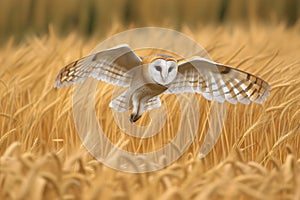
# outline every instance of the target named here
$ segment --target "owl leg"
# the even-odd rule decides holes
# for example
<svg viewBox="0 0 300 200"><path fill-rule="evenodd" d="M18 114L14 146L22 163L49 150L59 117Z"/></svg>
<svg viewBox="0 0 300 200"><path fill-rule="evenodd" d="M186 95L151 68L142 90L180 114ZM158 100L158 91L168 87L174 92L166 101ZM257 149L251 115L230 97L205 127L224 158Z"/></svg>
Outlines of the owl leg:
<svg viewBox="0 0 300 200"><path fill-rule="evenodd" d="M145 109L145 102L147 102L143 99L139 99L138 95L133 95L132 102L132 106L133 106L131 115L130 116L130 122L133 123L140 119L142 115L146 110Z"/></svg>
<svg viewBox="0 0 300 200"><path fill-rule="evenodd" d="M140 119L142 115L145 111L143 109L144 105L143 107L142 103L138 102L133 102L133 108L132 112L130 116L130 122L133 123Z"/></svg>
<svg viewBox="0 0 300 200"><path fill-rule="evenodd" d="M138 120L142 115L142 114L148 110L153 110L151 109L157 108L161 106L161 102L159 97L157 96L155 96L149 99L148 100L148 96L147 98L143 98L139 103L139 104L134 105L134 102L133 105L133 109L132 113L130 117L130 122L132 123Z"/></svg>

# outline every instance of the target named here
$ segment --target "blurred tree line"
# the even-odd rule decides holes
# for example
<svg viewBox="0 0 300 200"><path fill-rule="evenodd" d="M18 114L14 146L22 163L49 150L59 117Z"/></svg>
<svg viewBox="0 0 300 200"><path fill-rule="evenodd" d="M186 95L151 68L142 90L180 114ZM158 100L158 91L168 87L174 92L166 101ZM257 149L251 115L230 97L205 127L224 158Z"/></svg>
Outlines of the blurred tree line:
<svg viewBox="0 0 300 200"><path fill-rule="evenodd" d="M248 25L251 23L273 23L284 22L289 26L295 25L300 15L300 0L0 0L0 42L5 40L12 35L17 41L29 32L38 35L47 32L50 24L58 31L63 34L68 33L74 30L84 35L99 34L104 34L117 24L126 27L131 25L138 26L165 26L171 28L179 29L184 25L194 28L201 24L217 24L221 23L230 24L243 24Z"/></svg>

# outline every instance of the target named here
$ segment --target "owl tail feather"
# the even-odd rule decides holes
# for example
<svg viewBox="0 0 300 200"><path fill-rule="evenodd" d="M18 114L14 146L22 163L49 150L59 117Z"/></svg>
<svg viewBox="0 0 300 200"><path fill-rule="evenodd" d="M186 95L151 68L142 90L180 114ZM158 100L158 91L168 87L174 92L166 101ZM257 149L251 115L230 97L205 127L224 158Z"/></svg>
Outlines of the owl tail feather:
<svg viewBox="0 0 300 200"><path fill-rule="evenodd" d="M110 107L119 112L123 112L128 110L131 109L130 102L130 95L127 90L124 92L119 96L110 102L109 107Z"/></svg>
<svg viewBox="0 0 300 200"><path fill-rule="evenodd" d="M144 105L144 109L147 110L151 110L155 108L157 108L161 106L161 101L159 97L157 96L154 97L148 100L146 104Z"/></svg>

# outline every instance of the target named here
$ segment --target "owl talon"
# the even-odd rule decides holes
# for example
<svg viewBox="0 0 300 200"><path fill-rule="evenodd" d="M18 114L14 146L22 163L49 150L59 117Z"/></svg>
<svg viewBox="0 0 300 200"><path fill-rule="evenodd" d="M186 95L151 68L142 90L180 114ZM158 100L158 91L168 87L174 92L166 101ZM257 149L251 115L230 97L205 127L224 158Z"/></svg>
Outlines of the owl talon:
<svg viewBox="0 0 300 200"><path fill-rule="evenodd" d="M138 120L139 120L141 116L135 115L136 114L131 114L130 117L130 123L132 124Z"/></svg>
<svg viewBox="0 0 300 200"><path fill-rule="evenodd" d="M133 124L133 115L131 115L130 118L130 123Z"/></svg>

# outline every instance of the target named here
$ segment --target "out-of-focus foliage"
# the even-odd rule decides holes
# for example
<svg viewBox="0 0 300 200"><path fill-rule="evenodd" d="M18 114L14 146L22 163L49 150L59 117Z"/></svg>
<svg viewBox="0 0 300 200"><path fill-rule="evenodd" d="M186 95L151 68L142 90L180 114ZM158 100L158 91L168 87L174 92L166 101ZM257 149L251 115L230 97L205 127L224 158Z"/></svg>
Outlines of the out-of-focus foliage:
<svg viewBox="0 0 300 200"><path fill-rule="evenodd" d="M142 26L146 26L153 25L179 29L184 25L194 28L200 24L223 23L229 24L234 23L241 23L246 25L254 22L269 23L286 22L288 26L295 24L300 14L300 0L206 0L136 0L42 0L0 0L0 41L6 40L8 37L13 35L18 40L28 33L41 34L47 32L50 23L61 33L67 33L73 30L76 30L84 35L97 34L103 35L116 24Z"/></svg>

